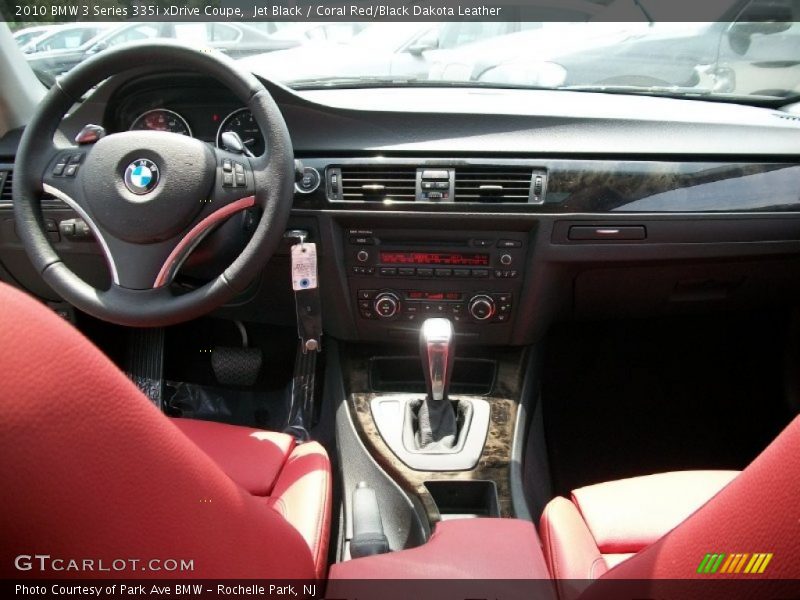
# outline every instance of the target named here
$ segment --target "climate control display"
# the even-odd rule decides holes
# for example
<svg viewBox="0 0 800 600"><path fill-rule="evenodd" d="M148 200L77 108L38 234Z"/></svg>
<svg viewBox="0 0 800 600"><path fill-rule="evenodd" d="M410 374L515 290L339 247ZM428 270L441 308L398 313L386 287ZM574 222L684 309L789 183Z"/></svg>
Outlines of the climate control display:
<svg viewBox="0 0 800 600"><path fill-rule="evenodd" d="M464 294L457 292L424 292L413 290L371 290L359 289L357 293L357 301L361 318L368 319L414 322L429 317L436 316L448 318L455 322L480 323L508 323L510 318L512 309L512 296L511 292L495 293L478 292L470 294Z"/></svg>

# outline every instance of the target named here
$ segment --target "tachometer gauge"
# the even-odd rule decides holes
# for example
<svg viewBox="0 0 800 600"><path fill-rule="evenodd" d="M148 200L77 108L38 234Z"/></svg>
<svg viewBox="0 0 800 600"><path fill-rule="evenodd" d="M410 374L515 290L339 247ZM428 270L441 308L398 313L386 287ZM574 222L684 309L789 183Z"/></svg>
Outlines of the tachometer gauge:
<svg viewBox="0 0 800 600"><path fill-rule="evenodd" d="M246 107L232 112L222 122L217 133L217 146L222 148L221 138L222 134L228 132L233 132L237 133L244 144L251 153L256 156L262 155L265 150L265 143L260 130L250 111Z"/></svg>
<svg viewBox="0 0 800 600"><path fill-rule="evenodd" d="M186 120L176 112L162 108L158 108L146 112L134 120L129 130L146 130L170 132L188 136L193 136L191 130Z"/></svg>

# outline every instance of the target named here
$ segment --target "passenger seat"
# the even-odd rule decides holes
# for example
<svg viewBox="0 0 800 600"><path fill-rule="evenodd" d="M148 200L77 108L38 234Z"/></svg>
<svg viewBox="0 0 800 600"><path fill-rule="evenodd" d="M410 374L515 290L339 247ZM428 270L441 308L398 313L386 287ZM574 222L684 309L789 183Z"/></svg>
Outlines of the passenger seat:
<svg viewBox="0 0 800 600"><path fill-rule="evenodd" d="M715 578L736 579L740 578L796 581L800 574L798 526L800 522L800 417L796 417L766 449L740 473L729 471L690 471L659 474L594 485L572 491L571 500L556 498L545 507L539 526L545 558L562 600L575 597L591 586L591 580L650 581L646 596L656 597L659 589L651 580L709 579L708 571L700 568L707 553L738 557L769 554L768 569L752 573L746 568L729 570L721 566Z"/></svg>
<svg viewBox="0 0 800 600"><path fill-rule="evenodd" d="M739 471L681 471L644 476L593 485L573 490L570 500L560 497L553 499L545 508L540 523L540 533L547 564L555 579L595 579L671 531L712 498L738 475Z"/></svg>

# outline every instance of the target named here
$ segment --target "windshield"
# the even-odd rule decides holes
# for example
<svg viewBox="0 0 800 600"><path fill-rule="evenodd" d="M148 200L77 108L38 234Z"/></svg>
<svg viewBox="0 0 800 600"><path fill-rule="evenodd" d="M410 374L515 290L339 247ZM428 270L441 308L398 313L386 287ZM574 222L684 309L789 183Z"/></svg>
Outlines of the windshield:
<svg viewBox="0 0 800 600"><path fill-rule="evenodd" d="M800 0L713 0L701 3L708 21L679 22L671 20L670 3L647 0L554 0L538 9L542 20L496 21L457 20L438 22L301 22L144 22L50 24L45 30L24 31L32 23L8 23L29 64L43 81L51 82L96 53L132 41L170 39L192 46L212 48L237 60L244 69L295 88L381 86L460 86L545 88L746 100L785 99L800 95Z"/></svg>

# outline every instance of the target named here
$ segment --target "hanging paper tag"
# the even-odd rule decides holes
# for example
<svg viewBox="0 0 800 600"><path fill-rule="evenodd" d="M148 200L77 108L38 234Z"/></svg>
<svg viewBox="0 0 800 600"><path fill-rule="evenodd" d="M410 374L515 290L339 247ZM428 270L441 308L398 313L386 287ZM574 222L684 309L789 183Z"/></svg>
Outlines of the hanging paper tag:
<svg viewBox="0 0 800 600"><path fill-rule="evenodd" d="M317 258L316 245L313 243L294 244L291 248L292 278L292 287L294 291L299 291L313 289L317 289Z"/></svg>

